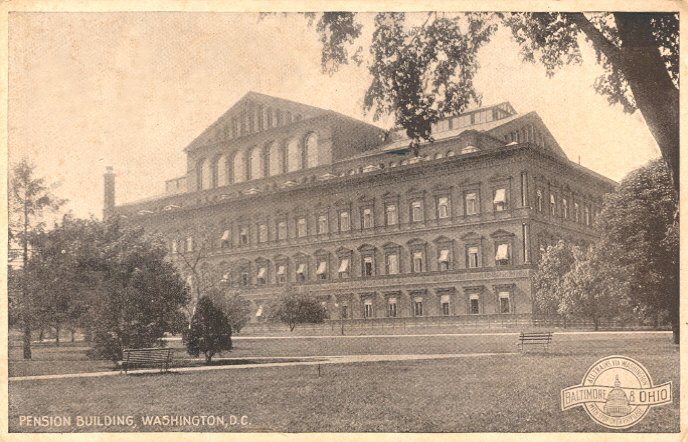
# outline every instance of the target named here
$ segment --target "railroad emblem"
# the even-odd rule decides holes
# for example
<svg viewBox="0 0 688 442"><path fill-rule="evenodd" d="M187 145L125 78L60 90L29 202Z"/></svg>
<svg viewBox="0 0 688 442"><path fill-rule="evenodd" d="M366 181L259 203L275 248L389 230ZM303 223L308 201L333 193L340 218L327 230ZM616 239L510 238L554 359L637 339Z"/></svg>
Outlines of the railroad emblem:
<svg viewBox="0 0 688 442"><path fill-rule="evenodd" d="M672 403L672 383L668 382L660 385L654 385L650 375L644 366L632 359L624 356L609 356L598 361L591 366L585 374L581 384L563 389L561 393L561 405L562 411L578 406L582 406L593 420L603 426L613 429L623 429L631 427L641 421L647 414L651 407Z"/></svg>

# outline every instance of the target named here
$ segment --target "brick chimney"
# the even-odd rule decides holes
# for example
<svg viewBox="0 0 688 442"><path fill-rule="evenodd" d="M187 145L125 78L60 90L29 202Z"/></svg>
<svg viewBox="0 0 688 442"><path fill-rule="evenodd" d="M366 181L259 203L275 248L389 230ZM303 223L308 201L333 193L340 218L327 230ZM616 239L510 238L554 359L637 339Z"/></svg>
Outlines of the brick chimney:
<svg viewBox="0 0 688 442"><path fill-rule="evenodd" d="M104 175L104 196L103 219L105 220L114 213L115 201L115 174L112 166L107 166L106 171Z"/></svg>

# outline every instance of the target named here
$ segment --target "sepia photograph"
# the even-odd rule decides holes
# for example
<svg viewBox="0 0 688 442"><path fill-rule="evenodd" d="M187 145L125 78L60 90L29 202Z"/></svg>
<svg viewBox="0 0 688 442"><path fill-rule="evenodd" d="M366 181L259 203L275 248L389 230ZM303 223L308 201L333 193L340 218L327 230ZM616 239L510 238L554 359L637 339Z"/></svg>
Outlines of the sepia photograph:
<svg viewBox="0 0 688 442"><path fill-rule="evenodd" d="M472 10L467 2L406 11L392 3L277 7L259 3L246 10L198 9L171 1L162 8L109 4L5 3L7 257L5 311L8 433L168 433L509 433L509 438L525 433L648 433L674 441L681 437L680 413L679 38L681 3L666 2L635 10L573 10L551 2L534 9Z"/></svg>

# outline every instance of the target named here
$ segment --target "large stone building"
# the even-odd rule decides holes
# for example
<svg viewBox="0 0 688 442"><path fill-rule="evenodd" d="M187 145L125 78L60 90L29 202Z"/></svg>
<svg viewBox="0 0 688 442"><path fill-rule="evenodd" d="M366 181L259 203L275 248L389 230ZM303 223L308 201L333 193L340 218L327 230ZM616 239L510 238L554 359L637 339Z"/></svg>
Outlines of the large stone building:
<svg viewBox="0 0 688 442"><path fill-rule="evenodd" d="M489 315L530 315L533 304L530 276L542 248L561 237L581 244L595 239L592 223L598 212L603 194L612 190L614 182L571 161L535 112L520 115L507 103L481 108L439 122L433 128L434 142L422 145L420 157L414 157L401 133L389 132L334 112L250 92L186 147L187 169L184 175L166 182L166 195L114 207L114 174L106 173L106 216L116 214L166 236L173 257L193 285L193 277L182 257L195 256L206 273L210 269L252 302L254 321L260 319L266 301L285 292L284 285L319 296L334 318L368 318Z"/></svg>

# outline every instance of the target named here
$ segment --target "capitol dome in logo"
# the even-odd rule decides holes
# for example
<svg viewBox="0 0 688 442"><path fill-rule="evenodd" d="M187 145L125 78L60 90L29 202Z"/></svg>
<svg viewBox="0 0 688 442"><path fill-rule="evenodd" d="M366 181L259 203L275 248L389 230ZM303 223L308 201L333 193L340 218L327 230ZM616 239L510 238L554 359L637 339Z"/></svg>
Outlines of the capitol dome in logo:
<svg viewBox="0 0 688 442"><path fill-rule="evenodd" d="M604 412L610 416L617 417L621 417L629 414L632 410L627 396L621 387L618 375L617 374L614 384L614 388L608 393L607 400L604 406Z"/></svg>

